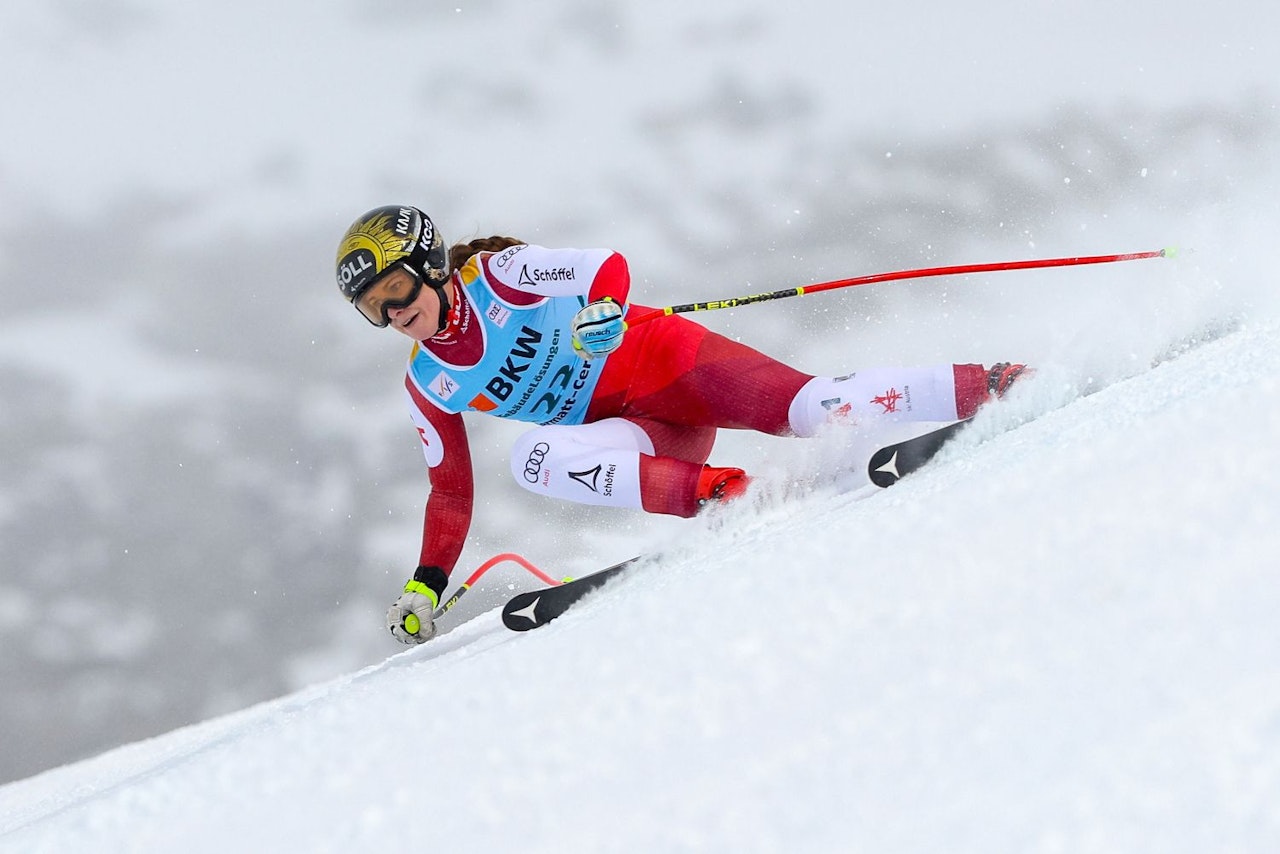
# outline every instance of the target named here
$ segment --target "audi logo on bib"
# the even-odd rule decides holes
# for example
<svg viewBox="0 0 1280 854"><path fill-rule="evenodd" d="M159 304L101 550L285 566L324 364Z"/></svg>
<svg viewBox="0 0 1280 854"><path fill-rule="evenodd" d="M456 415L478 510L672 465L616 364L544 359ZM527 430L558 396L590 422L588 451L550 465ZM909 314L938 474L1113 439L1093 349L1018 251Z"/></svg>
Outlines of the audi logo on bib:
<svg viewBox="0 0 1280 854"><path fill-rule="evenodd" d="M534 446L527 459L524 467L523 476L528 483L534 484L538 482L544 460L551 447L545 442L540 442Z"/></svg>

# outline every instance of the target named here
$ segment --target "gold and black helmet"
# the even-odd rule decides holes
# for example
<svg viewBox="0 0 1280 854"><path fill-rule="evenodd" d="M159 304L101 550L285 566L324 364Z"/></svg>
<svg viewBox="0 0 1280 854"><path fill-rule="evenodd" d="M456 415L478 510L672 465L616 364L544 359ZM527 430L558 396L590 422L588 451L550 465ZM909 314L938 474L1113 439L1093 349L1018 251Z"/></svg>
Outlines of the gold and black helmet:
<svg viewBox="0 0 1280 854"><path fill-rule="evenodd" d="M416 280L437 290L441 296L444 310L448 311L444 288L450 274L448 251L440 232L422 211L413 206L382 206L363 214L348 228L339 245L336 263L336 280L341 293L375 325L387 326L385 300L361 299L375 290L375 286L388 271L400 268L407 269Z"/></svg>

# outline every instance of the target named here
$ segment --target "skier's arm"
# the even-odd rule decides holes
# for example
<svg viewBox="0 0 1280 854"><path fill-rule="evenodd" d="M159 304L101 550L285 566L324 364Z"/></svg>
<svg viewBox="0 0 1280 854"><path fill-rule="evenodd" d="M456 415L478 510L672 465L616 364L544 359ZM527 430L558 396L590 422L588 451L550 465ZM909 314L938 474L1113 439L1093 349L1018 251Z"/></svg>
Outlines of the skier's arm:
<svg viewBox="0 0 1280 854"><path fill-rule="evenodd" d="M630 278L627 262L621 254L607 249L550 249L533 244L486 259L486 270L491 281L515 290L546 297L567 296L582 296L590 303L607 298L624 307L629 296Z"/></svg>
<svg viewBox="0 0 1280 854"><path fill-rule="evenodd" d="M413 417L428 465L428 472L431 490L426 503L419 566L438 567L447 578L460 556L471 523L474 500L474 485L472 463L465 424L461 414L445 412L425 399L414 400ZM412 388L411 397L422 397Z"/></svg>
<svg viewBox="0 0 1280 854"><path fill-rule="evenodd" d="M623 255L613 252L605 261L595 275L587 296L588 303L607 298L621 306L626 306L629 294L630 284L629 268Z"/></svg>
<svg viewBox="0 0 1280 854"><path fill-rule="evenodd" d="M490 280L499 297L510 298L502 292L505 287L522 298L525 294L541 297L575 297L582 300L582 308L573 319L570 330L574 347L587 359L605 358L620 346L626 329L624 318L630 289L630 276L627 262L621 254L608 250L549 249L532 245L525 245L488 258L486 262Z"/></svg>
<svg viewBox="0 0 1280 854"><path fill-rule="evenodd" d="M418 567L399 598L388 610L386 622L388 629L396 639L408 644L425 642L435 635L433 614L448 583L448 578L462 550L471 521L474 496L474 481L465 425L461 414L444 412L426 398L407 376L406 383L413 420L421 438L424 455L428 464L431 489L424 514L423 535Z"/></svg>

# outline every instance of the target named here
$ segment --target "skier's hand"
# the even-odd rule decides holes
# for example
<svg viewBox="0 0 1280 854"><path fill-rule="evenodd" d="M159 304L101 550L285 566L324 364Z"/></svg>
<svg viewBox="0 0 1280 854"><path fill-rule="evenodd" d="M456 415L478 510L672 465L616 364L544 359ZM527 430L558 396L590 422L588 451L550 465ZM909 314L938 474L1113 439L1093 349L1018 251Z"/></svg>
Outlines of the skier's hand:
<svg viewBox="0 0 1280 854"><path fill-rule="evenodd" d="M387 628L396 639L405 644L420 644L429 640L437 633L433 618L433 611L438 605L439 597L428 585L416 580L410 580L405 587L405 591L388 610L386 618Z"/></svg>
<svg viewBox="0 0 1280 854"><path fill-rule="evenodd" d="M607 297L590 303L578 311L571 323L573 347L589 359L606 357L619 347L626 329L626 324L623 318L623 307Z"/></svg>

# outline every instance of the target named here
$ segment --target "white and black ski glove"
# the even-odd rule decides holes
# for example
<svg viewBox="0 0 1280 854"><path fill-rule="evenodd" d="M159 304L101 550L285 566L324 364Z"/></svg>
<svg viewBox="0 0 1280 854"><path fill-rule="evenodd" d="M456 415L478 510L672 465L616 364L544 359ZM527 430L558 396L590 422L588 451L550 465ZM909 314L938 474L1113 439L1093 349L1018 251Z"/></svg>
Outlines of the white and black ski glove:
<svg viewBox="0 0 1280 854"><path fill-rule="evenodd" d="M601 358L607 356L620 346L626 329L623 308L611 298L607 297L588 304L578 311L572 321L571 326L573 346L588 359Z"/></svg>
<svg viewBox="0 0 1280 854"><path fill-rule="evenodd" d="M405 644L417 644L424 643L434 637L436 630L433 613L448 582L447 575L437 566L421 566L406 584L403 593L388 610L386 618L387 628L396 639Z"/></svg>

